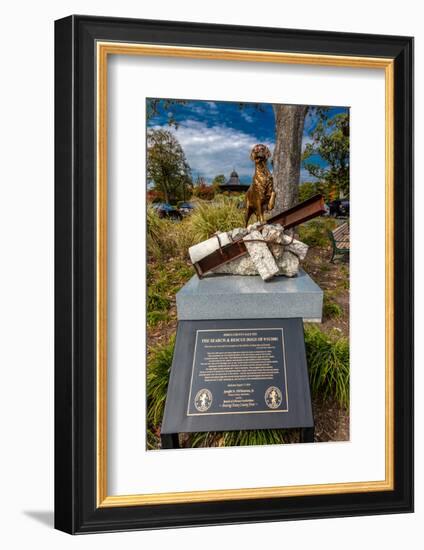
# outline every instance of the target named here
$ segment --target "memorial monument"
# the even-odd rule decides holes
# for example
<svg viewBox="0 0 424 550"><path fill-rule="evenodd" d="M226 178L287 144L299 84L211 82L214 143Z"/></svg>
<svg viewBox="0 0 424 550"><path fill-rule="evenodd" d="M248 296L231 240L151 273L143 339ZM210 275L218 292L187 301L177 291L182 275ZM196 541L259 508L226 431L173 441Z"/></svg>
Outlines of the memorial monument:
<svg viewBox="0 0 424 550"><path fill-rule="evenodd" d="M313 442L313 421L302 322L321 322L323 292L300 266L307 253L308 246L294 238L294 227L325 212L323 198L318 195L265 221L265 212L273 209L275 198L272 176L266 164L271 152L265 145L259 144L252 149L251 158L255 164L253 182L246 195L246 227L220 233L190 248L189 256L197 273L176 295L178 321L177 336L161 433L162 448L178 448L178 432L221 431L278 428L301 428L301 441ZM255 212L257 221L249 226L248 221Z"/></svg>

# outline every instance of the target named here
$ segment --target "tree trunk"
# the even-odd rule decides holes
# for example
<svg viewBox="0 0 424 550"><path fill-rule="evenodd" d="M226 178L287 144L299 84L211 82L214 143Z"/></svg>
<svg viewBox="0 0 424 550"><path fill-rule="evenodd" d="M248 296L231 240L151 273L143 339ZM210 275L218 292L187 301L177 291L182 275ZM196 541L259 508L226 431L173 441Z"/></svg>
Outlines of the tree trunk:
<svg viewBox="0 0 424 550"><path fill-rule="evenodd" d="M302 147L302 140L305 116L308 110L308 106L278 105L274 105L276 142L273 157L273 171L274 187L276 194L276 200L273 215L297 204L299 187Z"/></svg>
<svg viewBox="0 0 424 550"><path fill-rule="evenodd" d="M164 196L164 200L168 205L169 201L170 197L169 198L168 186L169 188L166 178L163 178L162 191Z"/></svg>

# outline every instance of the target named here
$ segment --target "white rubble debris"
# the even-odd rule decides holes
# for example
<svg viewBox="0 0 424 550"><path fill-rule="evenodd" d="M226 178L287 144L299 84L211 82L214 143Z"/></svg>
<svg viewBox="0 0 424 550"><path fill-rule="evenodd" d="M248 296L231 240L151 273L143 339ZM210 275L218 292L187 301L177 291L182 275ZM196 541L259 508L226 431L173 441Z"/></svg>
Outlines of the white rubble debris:
<svg viewBox="0 0 424 550"><path fill-rule="evenodd" d="M233 241L243 237L248 234L248 229L246 228L234 228L230 233L231 238Z"/></svg>
<svg viewBox="0 0 424 550"><path fill-rule="evenodd" d="M218 267L213 270L214 273L224 274L243 275L249 276L258 275L258 272L249 254L241 257L237 258ZM279 270L277 275L282 275L288 277L292 277L296 276L299 270L299 258L293 253L286 251L276 260ZM280 252L281 248L282 247L278 247Z"/></svg>
<svg viewBox="0 0 424 550"><path fill-rule="evenodd" d="M256 229L252 229L243 239L250 258L261 278L265 281L269 280L279 273L279 268L275 260L273 255L260 231ZM248 242L252 240L256 242Z"/></svg>
<svg viewBox="0 0 424 550"><path fill-rule="evenodd" d="M269 280L276 275L283 275L289 277L296 276L299 270L300 260L304 259L308 250L307 245L295 239L289 234L285 233L282 225L276 225L255 223L247 228L236 228L228 233L229 239L234 240L243 239L246 244L248 254L233 260L214 269L214 273L252 276L258 274L265 280ZM264 244L258 242L248 243L249 240L265 240ZM266 248L270 254L265 252Z"/></svg>
<svg viewBox="0 0 424 550"><path fill-rule="evenodd" d="M230 243L234 240L228 232L223 232L211 238L201 242L189 248L189 254L191 262L195 263L213 252L219 248L224 246Z"/></svg>

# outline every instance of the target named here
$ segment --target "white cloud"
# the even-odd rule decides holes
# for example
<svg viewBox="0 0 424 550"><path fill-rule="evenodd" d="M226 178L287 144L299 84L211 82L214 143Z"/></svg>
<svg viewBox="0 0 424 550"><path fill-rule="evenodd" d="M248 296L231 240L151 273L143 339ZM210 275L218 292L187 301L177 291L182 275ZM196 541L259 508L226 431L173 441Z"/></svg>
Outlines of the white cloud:
<svg viewBox="0 0 424 550"><path fill-rule="evenodd" d="M311 175L306 168L301 168L300 175L300 183L307 182L311 182L318 181L317 178Z"/></svg>
<svg viewBox="0 0 424 550"><path fill-rule="evenodd" d="M218 108L215 102L211 101L206 102L206 103L209 107L210 111L216 112L217 110L218 112Z"/></svg>
<svg viewBox="0 0 424 550"><path fill-rule="evenodd" d="M199 115L205 115L207 111L206 107L204 105L200 105L196 104L194 105L190 105L189 107L190 111Z"/></svg>
<svg viewBox="0 0 424 550"><path fill-rule="evenodd" d="M184 150L194 176L201 175L209 182L218 174L224 174L227 179L231 172L234 168L245 182L249 182L253 176L254 168L250 156L250 152L253 146L258 143L258 138L245 132L222 125L217 125L209 127L203 122L192 119L188 119L181 123L178 129L166 125L154 127L165 129L174 133ZM315 179L303 168L301 172L300 181L311 181ZM274 148L274 142L265 142L272 152ZM310 138L304 137L302 143L302 150Z"/></svg>
<svg viewBox="0 0 424 550"><path fill-rule="evenodd" d="M191 104L188 107L192 112L198 115L205 115L203 116L214 114L218 111L218 108L215 102L211 101L207 101L199 103Z"/></svg>
<svg viewBox="0 0 424 550"><path fill-rule="evenodd" d="M242 117L245 121L249 123L253 122L254 119L255 118L244 110L241 110L240 113Z"/></svg>
<svg viewBox="0 0 424 550"><path fill-rule="evenodd" d="M304 151L306 147L307 144L311 144L315 142L314 141L313 138L308 135L303 135L302 140L302 151Z"/></svg>
<svg viewBox="0 0 424 550"><path fill-rule="evenodd" d="M239 130L220 125L209 127L202 122L190 119L183 122L177 129L166 126L160 127L174 132L184 150L188 161L194 174L199 174L210 181L218 174L223 174L228 178L233 168L237 171L240 177L249 181L253 174L253 164L250 158L250 152L252 148L259 141L256 137ZM268 147L273 151L273 143L267 142Z"/></svg>

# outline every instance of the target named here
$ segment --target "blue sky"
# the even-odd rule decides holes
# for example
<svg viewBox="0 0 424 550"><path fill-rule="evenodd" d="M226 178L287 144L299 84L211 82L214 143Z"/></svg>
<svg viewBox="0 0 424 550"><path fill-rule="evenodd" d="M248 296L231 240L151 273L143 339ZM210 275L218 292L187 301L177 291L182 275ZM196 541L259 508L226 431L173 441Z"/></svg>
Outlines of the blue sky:
<svg viewBox="0 0 424 550"><path fill-rule="evenodd" d="M174 133L184 150L192 171L193 179L196 180L198 175L204 177L209 184L217 174L224 174L227 179L233 169L237 171L242 182L250 183L253 172L253 164L249 157L251 148L258 143L265 143L273 152L275 136L275 126L272 105L263 103L246 105L241 110L238 103L190 100L185 104L174 104L166 111L161 103L158 114L148 122L148 127L165 128ZM308 113L306 118L302 145L303 149L310 139L309 133L317 123L316 115ZM329 117L349 111L344 107L331 107L328 114ZM313 179L302 166L301 173L301 181L309 181ZM172 117L178 122L178 128L170 127L167 120ZM324 166L322 159L314 159Z"/></svg>

